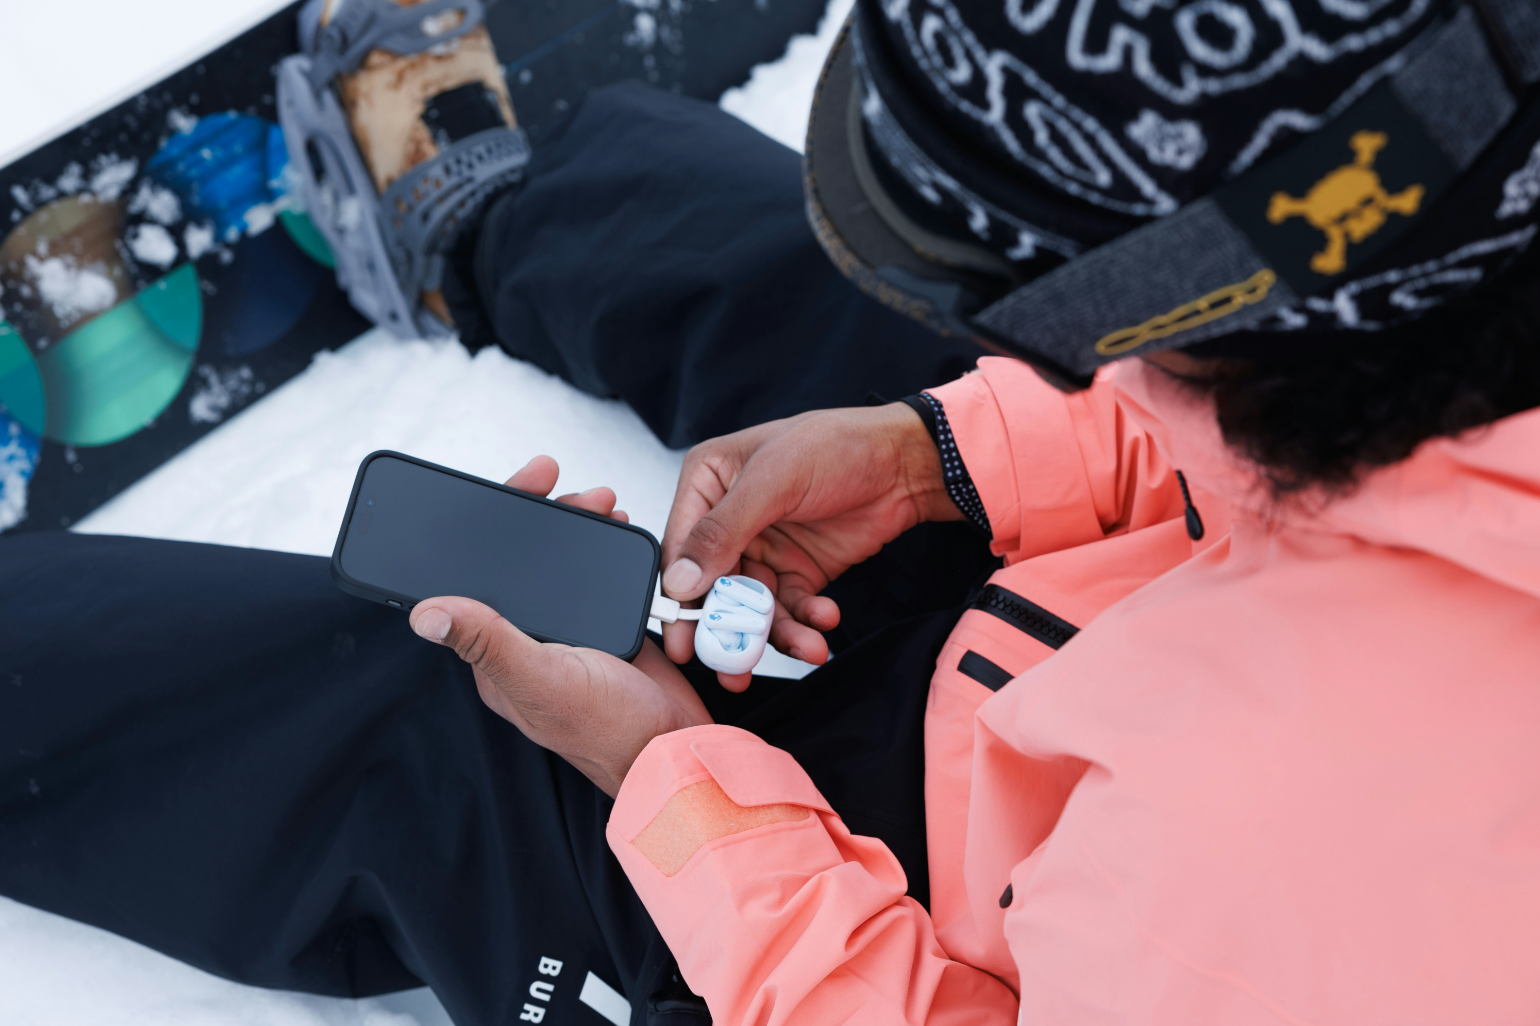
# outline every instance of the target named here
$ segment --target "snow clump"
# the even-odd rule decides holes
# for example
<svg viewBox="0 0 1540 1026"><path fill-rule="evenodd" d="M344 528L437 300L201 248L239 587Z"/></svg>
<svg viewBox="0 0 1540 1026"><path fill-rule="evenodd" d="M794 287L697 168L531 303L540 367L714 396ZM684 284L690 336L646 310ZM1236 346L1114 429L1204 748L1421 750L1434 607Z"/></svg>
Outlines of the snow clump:
<svg viewBox="0 0 1540 1026"><path fill-rule="evenodd" d="M205 223L188 225L184 233L183 240L189 260L196 260L215 246L215 234L212 226Z"/></svg>
<svg viewBox="0 0 1540 1026"><path fill-rule="evenodd" d="M84 187L85 181L82 166L77 162L69 162L56 181L54 188L59 194L72 195L81 191Z"/></svg>
<svg viewBox="0 0 1540 1026"><path fill-rule="evenodd" d="M246 365L221 373L211 366L204 365L197 367L197 372L204 382L189 402L189 417L195 423L218 424L232 405L242 402L249 397L256 388L253 371Z"/></svg>
<svg viewBox="0 0 1540 1026"><path fill-rule="evenodd" d="M174 131L182 135L191 134L200 119L184 108L173 108L167 114L167 124Z"/></svg>
<svg viewBox="0 0 1540 1026"><path fill-rule="evenodd" d="M170 233L159 224L145 224L134 227L127 236L127 244L136 260L162 268L169 268L175 261L178 253L176 244Z"/></svg>
<svg viewBox="0 0 1540 1026"><path fill-rule="evenodd" d="M90 181L90 191L100 200L108 202L116 200L134 179L138 169L138 161L132 158L121 159L113 152L99 157L93 163L93 169Z"/></svg>
<svg viewBox="0 0 1540 1026"><path fill-rule="evenodd" d="M144 214L161 225L170 225L181 219L181 203L175 192L145 179L128 206L129 214Z"/></svg>
<svg viewBox="0 0 1540 1026"><path fill-rule="evenodd" d="M651 14L643 11L637 13L634 17L632 31L625 36L623 41L626 45L642 49L649 49L655 44L657 37L657 19Z"/></svg>
<svg viewBox="0 0 1540 1026"><path fill-rule="evenodd" d="M29 253L25 258L26 275L35 285L41 298L52 310L56 319L62 323L72 322L86 315L100 313L117 303L117 289L100 263L82 267L70 255L42 259Z"/></svg>

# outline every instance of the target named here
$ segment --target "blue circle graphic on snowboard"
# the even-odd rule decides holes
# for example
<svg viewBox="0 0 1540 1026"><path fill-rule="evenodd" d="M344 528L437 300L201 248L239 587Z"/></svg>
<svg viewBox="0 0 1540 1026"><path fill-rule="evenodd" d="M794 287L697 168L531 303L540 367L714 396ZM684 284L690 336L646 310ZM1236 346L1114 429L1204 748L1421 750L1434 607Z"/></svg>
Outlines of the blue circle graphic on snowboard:
<svg viewBox="0 0 1540 1026"><path fill-rule="evenodd" d="M222 355L237 356L261 350L286 334L307 308L321 280L314 265L332 266L330 250L304 213L294 208L287 182L287 152L279 126L259 117L228 112L204 117L169 139L144 168L149 179L177 193L188 219L201 219L211 225L217 242L234 247L220 252L218 260L202 260L199 268L218 301L209 304L206 345ZM283 231L270 232L276 221Z"/></svg>
<svg viewBox="0 0 1540 1026"><path fill-rule="evenodd" d="M37 435L11 416L5 406L0 406L0 532L7 530L25 518L27 505L27 486L37 465L40 452L40 441Z"/></svg>

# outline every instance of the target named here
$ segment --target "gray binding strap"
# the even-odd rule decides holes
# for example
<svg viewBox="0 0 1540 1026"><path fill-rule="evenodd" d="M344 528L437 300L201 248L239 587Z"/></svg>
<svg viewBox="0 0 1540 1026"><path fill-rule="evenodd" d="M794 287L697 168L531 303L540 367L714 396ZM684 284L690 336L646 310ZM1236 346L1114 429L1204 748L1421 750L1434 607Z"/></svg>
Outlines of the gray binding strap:
<svg viewBox="0 0 1540 1026"><path fill-rule="evenodd" d="M473 216L492 193L519 178L532 153L524 133L519 129L496 128L476 133L456 142L435 157L407 171L387 188L380 203L385 225L385 238L400 286L409 296L439 288L443 254L468 217Z"/></svg>
<svg viewBox="0 0 1540 1026"><path fill-rule="evenodd" d="M1088 375L1102 364L1130 352L1185 346L1259 325L1265 318L1302 297L1271 268L1252 242L1212 197L1206 197L1099 247L1009 293L973 318L978 327L1047 355L1071 372ZM1467 170L1517 110L1484 32L1470 8L1463 8L1433 32L1426 46L1391 78L1390 88L1457 172ZM1535 42L1540 42L1540 17L1533 0L1483 0L1508 12L1503 26L1536 31ZM1236 186L1268 166L1266 161L1225 188ZM1537 67L1540 72L1540 49L1529 46Z"/></svg>
<svg viewBox="0 0 1540 1026"><path fill-rule="evenodd" d="M313 39L301 41L312 58L309 75L312 85L319 89L338 75L349 73L360 65L370 51L379 48L398 54L416 53L447 42L468 32L482 22L484 15L482 0L429 0L406 8L391 0L344 0L329 24L316 28Z"/></svg>
<svg viewBox="0 0 1540 1026"><path fill-rule="evenodd" d="M404 338L416 334L415 299L403 293L387 255L372 180L361 159L334 91L328 88L317 90L311 86L311 61L307 55L293 55L280 62L277 72L277 103L286 146L305 209L333 253L338 284L363 316Z"/></svg>

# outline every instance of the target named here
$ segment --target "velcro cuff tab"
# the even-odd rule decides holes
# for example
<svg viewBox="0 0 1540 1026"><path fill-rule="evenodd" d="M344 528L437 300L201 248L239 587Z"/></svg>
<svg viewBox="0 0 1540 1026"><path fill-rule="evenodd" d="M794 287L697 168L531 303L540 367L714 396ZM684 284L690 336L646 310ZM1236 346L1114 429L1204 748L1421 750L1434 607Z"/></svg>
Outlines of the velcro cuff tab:
<svg viewBox="0 0 1540 1026"><path fill-rule="evenodd" d="M832 813L832 809L814 785L806 772L789 753L757 740L702 740L693 741L690 748L727 796L740 806L749 807L777 804L797 805Z"/></svg>

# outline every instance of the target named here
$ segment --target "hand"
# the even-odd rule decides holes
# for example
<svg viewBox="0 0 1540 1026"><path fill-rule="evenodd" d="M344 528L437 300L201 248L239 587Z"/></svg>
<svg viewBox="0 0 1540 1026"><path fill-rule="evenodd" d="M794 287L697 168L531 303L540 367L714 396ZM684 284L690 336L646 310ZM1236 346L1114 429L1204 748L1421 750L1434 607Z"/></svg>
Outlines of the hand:
<svg viewBox="0 0 1540 1026"><path fill-rule="evenodd" d="M741 572L762 581L778 595L769 640L777 649L816 665L827 661L828 647L821 633L838 625L839 608L819 591L846 569L878 552L884 544L921 521L963 518L945 491L939 455L919 415L906 404L820 411L766 424L696 445L685 459L663 542L663 591L677 600L701 597L719 575ZM664 626L665 648L675 662L686 662L692 651L693 623L682 622ZM739 692L748 686L749 675L718 675L724 687Z"/></svg>
<svg viewBox="0 0 1540 1026"><path fill-rule="evenodd" d="M457 655L472 666L478 692L488 707L514 724L534 742L562 756L613 798L636 756L656 735L712 721L690 683L649 641L632 664L600 651L536 642L484 604L462 597L437 597L417 603L409 618L414 631L428 640L453 648ZM547 495L555 485L559 467L550 457L538 456L505 483L537 495ZM559 502L624 521L627 515L615 509L615 493L603 487L558 498Z"/></svg>

